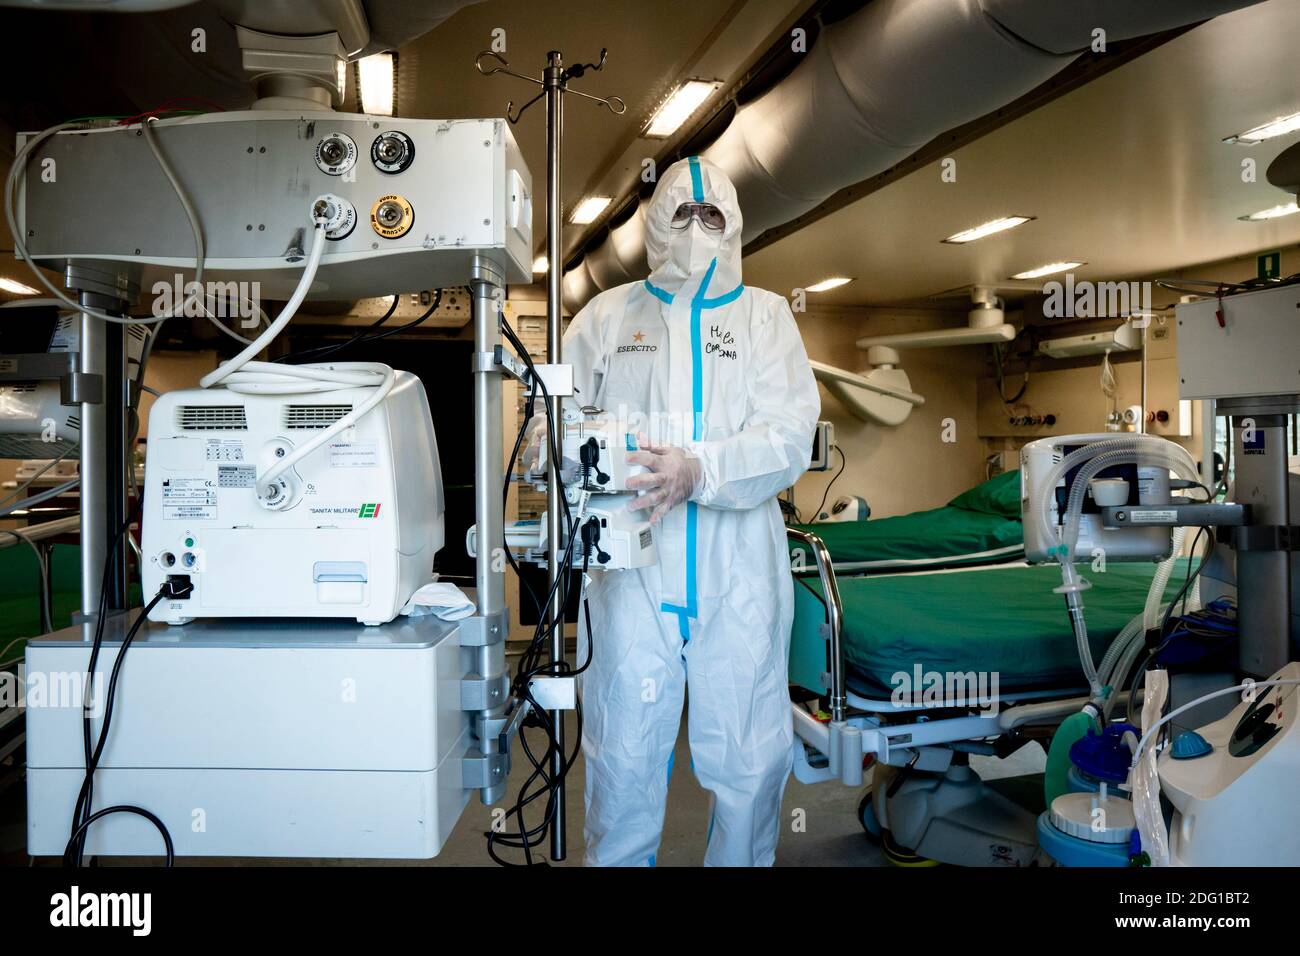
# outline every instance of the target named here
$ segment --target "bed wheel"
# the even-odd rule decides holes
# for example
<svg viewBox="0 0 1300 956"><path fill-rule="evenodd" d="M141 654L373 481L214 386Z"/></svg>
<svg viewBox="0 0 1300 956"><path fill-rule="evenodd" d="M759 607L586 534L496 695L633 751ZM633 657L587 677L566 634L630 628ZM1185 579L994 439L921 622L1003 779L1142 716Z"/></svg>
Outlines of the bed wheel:
<svg viewBox="0 0 1300 956"><path fill-rule="evenodd" d="M873 804L873 788L867 788L858 805L858 817L867 838L873 845L880 845L881 839L881 828L875 814Z"/></svg>

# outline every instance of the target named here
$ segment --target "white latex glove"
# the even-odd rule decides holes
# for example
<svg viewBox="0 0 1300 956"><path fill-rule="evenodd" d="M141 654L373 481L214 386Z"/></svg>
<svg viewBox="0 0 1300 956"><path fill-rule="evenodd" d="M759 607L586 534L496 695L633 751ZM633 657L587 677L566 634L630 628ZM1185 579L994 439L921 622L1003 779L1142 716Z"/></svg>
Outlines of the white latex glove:
<svg viewBox="0 0 1300 956"><path fill-rule="evenodd" d="M543 445L548 441L548 428L545 413L537 413L532 416L525 427L525 446L520 461L521 466L525 474L535 473L540 470Z"/></svg>
<svg viewBox="0 0 1300 956"><path fill-rule="evenodd" d="M627 478L628 488L647 492L636 497L628 505L628 511L641 511L653 508L648 520L654 525L673 508L690 498L695 492L702 478L702 467L700 461L679 447L649 445L644 436L638 436L639 450L627 455L628 464L644 466L648 472Z"/></svg>

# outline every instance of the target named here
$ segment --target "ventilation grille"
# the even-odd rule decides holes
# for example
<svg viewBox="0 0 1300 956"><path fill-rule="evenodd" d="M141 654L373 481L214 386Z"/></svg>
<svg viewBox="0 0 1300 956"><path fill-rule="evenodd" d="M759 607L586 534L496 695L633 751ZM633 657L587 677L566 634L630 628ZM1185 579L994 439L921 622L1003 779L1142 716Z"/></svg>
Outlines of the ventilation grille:
<svg viewBox="0 0 1300 956"><path fill-rule="evenodd" d="M348 404L315 405L299 404L291 404L284 407L284 427L288 429L320 429L328 427L352 411L352 406Z"/></svg>
<svg viewBox="0 0 1300 956"><path fill-rule="evenodd" d="M183 405L178 407L178 427L182 430L206 431L221 430L248 430L245 409L243 405Z"/></svg>

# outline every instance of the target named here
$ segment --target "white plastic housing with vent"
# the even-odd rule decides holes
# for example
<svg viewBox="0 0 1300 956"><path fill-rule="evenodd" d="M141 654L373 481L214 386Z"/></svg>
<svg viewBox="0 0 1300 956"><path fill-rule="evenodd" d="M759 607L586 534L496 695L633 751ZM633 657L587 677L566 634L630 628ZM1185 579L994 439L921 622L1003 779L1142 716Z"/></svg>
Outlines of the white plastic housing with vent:
<svg viewBox="0 0 1300 956"><path fill-rule="evenodd" d="M159 603L150 618L180 625L196 618L249 617L342 617L373 625L392 620L417 588L430 581L434 556L444 541L442 484L435 436L424 388L413 374L398 371L395 386L385 400L337 437L309 454L287 474L287 502L271 509L258 499L256 477L270 464L338 420L367 397L369 389L343 389L323 395L245 395L222 389L172 391L159 398L150 412L143 532L143 583L146 594L155 594L169 575L186 575L195 588L188 598Z"/></svg>

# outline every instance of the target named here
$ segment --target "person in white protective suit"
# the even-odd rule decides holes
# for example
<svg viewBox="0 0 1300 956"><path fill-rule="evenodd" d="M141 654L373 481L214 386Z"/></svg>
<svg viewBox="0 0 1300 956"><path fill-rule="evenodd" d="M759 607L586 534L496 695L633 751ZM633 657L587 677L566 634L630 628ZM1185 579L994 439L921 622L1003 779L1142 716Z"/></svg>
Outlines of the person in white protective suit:
<svg viewBox="0 0 1300 956"><path fill-rule="evenodd" d="M583 679L587 865L653 865L660 839L673 754L687 688L690 692L688 732L694 774L712 798L705 865L772 865L778 840L782 794L791 769L793 733L787 682L788 647L793 615L793 587L785 531L776 496L807 470L820 403L818 391L791 309L781 296L741 284L741 216L734 187L718 167L695 156L672 165L661 178L645 215L649 278L598 294L575 318L563 341L563 359L573 366L577 405L600 407L642 438L629 460L648 472L630 480L642 493L632 505L655 523L658 566L594 575L588 594L594 644L592 662Z"/></svg>

